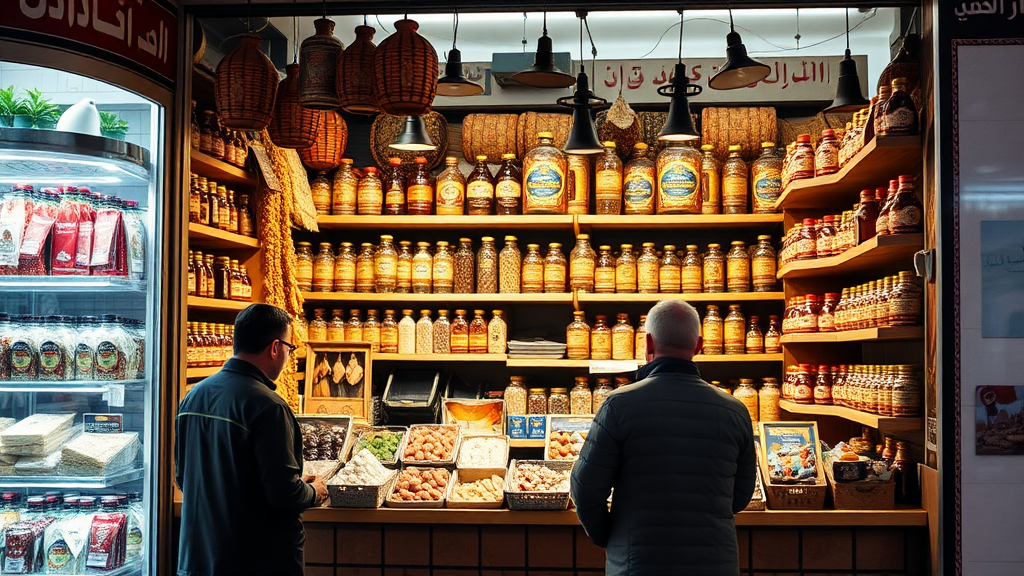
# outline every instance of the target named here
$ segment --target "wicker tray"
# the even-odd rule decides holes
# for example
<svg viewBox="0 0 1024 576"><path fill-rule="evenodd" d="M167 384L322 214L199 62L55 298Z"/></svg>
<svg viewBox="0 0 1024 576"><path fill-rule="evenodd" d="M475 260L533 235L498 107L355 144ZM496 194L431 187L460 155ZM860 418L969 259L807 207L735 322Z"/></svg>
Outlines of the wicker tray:
<svg viewBox="0 0 1024 576"><path fill-rule="evenodd" d="M499 436L488 434L468 434L461 437L459 444L459 456L456 457L456 464L459 470L493 470L497 468L493 467L484 467L480 468L467 466L458 466L459 458L467 440L475 437L479 437L497 439L503 441L504 445L504 457L501 468L504 472L504 466L507 465L509 457L509 438L503 435ZM504 478L504 473L501 474Z"/></svg>
<svg viewBox="0 0 1024 576"><path fill-rule="evenodd" d="M434 501L412 501L396 500L391 497L397 492L397 483L392 485L392 489L385 500L386 506L396 508L440 508L444 507L453 484L453 474L442 468L448 475L448 481L441 499ZM433 471L439 469L435 467L417 467L410 466L402 469L415 470L423 470L428 469Z"/></svg>
<svg viewBox="0 0 1024 576"><path fill-rule="evenodd" d="M568 461L520 460L512 460L505 478L505 495L510 510L563 510L568 508L570 497L569 491L559 492L545 492L535 491L527 492L512 489L512 483L518 463L529 463L547 466L550 470L571 470L574 462Z"/></svg>
<svg viewBox="0 0 1024 576"><path fill-rule="evenodd" d="M501 477L504 481L506 474L506 469L460 469L455 472L450 483L450 489L447 496L447 503L445 507L455 509L497 509L503 506L504 498L493 502L483 502L456 500L452 499L455 486L464 482L469 483L496 475Z"/></svg>
<svg viewBox="0 0 1024 576"><path fill-rule="evenodd" d="M401 458L403 467L408 466L439 467L454 466L460 445L461 437L461 430L459 426L453 425L431 424L412 425L403 442L402 449L403 454L413 430L420 428L446 428L455 430L456 434L456 439L454 443L451 456L449 459L437 461L426 461L411 459Z"/></svg>
<svg viewBox="0 0 1024 576"><path fill-rule="evenodd" d="M394 488L398 475L398 471L392 471L388 480L380 485L368 485L364 486L329 484L327 486L330 498L329 507L356 508L379 508Z"/></svg>
<svg viewBox="0 0 1024 576"><path fill-rule="evenodd" d="M387 467L397 467L400 461L400 457L404 449L408 431L408 428L404 426L377 426L361 430L357 436L352 436L355 438L351 442L350 454L347 455L349 459L354 456L354 452L357 450L358 444L364 435L366 436L381 432L386 432L401 433L402 435L395 453L394 458L387 460L381 460L381 463Z"/></svg>
<svg viewBox="0 0 1024 576"><path fill-rule="evenodd" d="M866 480L847 482L836 482L832 471L831 460L826 460L825 472L835 509L840 510L892 510L895 506L895 483L891 480L887 482Z"/></svg>

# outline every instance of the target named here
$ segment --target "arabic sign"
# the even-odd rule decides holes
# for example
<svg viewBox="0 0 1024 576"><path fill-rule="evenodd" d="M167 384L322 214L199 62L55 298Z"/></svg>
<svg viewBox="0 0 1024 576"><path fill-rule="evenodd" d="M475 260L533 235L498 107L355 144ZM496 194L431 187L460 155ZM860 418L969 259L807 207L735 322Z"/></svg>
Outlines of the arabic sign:
<svg viewBox="0 0 1024 576"><path fill-rule="evenodd" d="M1024 38L1024 0L986 0L969 2L952 2L948 8L946 3L939 3L939 10L946 11L946 16L951 36L957 38Z"/></svg>
<svg viewBox="0 0 1024 576"><path fill-rule="evenodd" d="M17 8L10 2L0 20L0 27L26 31L69 40L113 54L137 63L171 81L176 77L177 16L155 0L17 0Z"/></svg>
<svg viewBox="0 0 1024 576"><path fill-rule="evenodd" d="M691 83L704 87L703 93L693 99L693 103L766 102L828 102L834 98L842 55L827 57L787 57L760 59L772 69L768 77L761 81L741 89L722 91L709 89L708 80L725 61L721 59L685 59L686 69ZM669 59L652 60L598 60L594 68L596 78L590 77L591 86L595 94L610 101L614 100L620 91L629 103L666 103L666 97L659 95L656 89L673 81L676 61ZM562 90L534 90L517 87L501 87L493 80L489 63L470 63L463 65L470 80L489 82L489 93L469 99L437 96L435 106L467 105L470 99L475 107L485 101L489 104L515 105L550 104L554 92L559 96L572 94L573 88ZM862 93L867 93L867 56L854 56L860 73ZM586 72L591 76L591 67L588 61Z"/></svg>

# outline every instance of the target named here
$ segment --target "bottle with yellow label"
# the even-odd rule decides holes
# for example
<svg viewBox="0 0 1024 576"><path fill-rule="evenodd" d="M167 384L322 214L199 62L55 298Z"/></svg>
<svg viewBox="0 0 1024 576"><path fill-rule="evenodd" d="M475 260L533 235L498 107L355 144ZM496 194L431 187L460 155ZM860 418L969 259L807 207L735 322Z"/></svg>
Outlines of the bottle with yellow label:
<svg viewBox="0 0 1024 576"><path fill-rule="evenodd" d="M515 154L507 153L502 155L502 163L495 177L495 189L496 211L497 215L517 215L521 213L522 191L522 177L518 168L515 163Z"/></svg>
<svg viewBox="0 0 1024 576"><path fill-rule="evenodd" d="M359 180L357 188L357 207L359 215L381 215L383 208L383 185L376 167L371 166L364 169L364 176Z"/></svg>
<svg viewBox="0 0 1024 576"><path fill-rule="evenodd" d="M407 215L428 215L432 214L434 192L427 166L427 159L421 156L415 158L415 171L408 180L407 195Z"/></svg>
<svg viewBox="0 0 1024 576"><path fill-rule="evenodd" d="M332 317L329 323L326 324L326 341L342 341L346 340L346 323L342 317L343 310L339 309L332 309Z"/></svg>
<svg viewBox="0 0 1024 576"><path fill-rule="evenodd" d="M595 318L595 323L590 332L590 358L596 360L607 360L612 358L612 335L611 330L607 325L607 317L603 315L597 315Z"/></svg>
<svg viewBox="0 0 1024 576"><path fill-rule="evenodd" d="M615 281L617 293L637 293L637 265L636 258L632 251L632 244L622 244L620 256L616 260L616 270Z"/></svg>
<svg viewBox="0 0 1024 576"><path fill-rule="evenodd" d="M709 293L718 293L725 292L726 286L726 268L725 255L721 250L721 245L716 243L708 244L708 250L704 255L702 259L703 263L703 291Z"/></svg>
<svg viewBox="0 0 1024 576"><path fill-rule="evenodd" d="M357 195L358 179L352 170L353 159L343 158L341 166L334 174L332 185L331 213L335 215L356 215L357 203Z"/></svg>
<svg viewBox="0 0 1024 576"><path fill-rule="evenodd" d="M381 243L374 255L375 281L375 291L378 293L394 293L397 286L398 253L393 243L393 236L389 235L380 235Z"/></svg>
<svg viewBox="0 0 1024 576"><path fill-rule="evenodd" d="M360 252L356 261L356 292L363 293L371 293L375 291L375 274L374 251L373 245L369 243L362 243Z"/></svg>
<svg viewBox="0 0 1024 576"><path fill-rule="evenodd" d="M673 142L658 154L656 165L657 171L657 214L702 214L701 171L701 154L689 145L682 142Z"/></svg>
<svg viewBox="0 0 1024 576"><path fill-rule="evenodd" d="M354 252L352 243L348 242L342 242L335 257L334 272L334 291L339 292L346 292L350 293L355 291L356 279L356 262L357 258Z"/></svg>
<svg viewBox="0 0 1024 576"><path fill-rule="evenodd" d="M655 244L652 242L647 242L642 244L642 251L640 255L637 259L637 287L639 293L659 293L660 276L659 275L660 261L655 250Z"/></svg>
<svg viewBox="0 0 1024 576"><path fill-rule="evenodd" d="M544 269L543 276L544 292L549 293L562 293L566 292L568 262L561 250L561 243L550 243L548 251L544 261Z"/></svg>
<svg viewBox="0 0 1024 576"><path fill-rule="evenodd" d="M381 326L377 318L378 311L372 309L367 311L367 318L363 325L362 334L362 341L371 343L371 351L376 352L380 352L381 342Z"/></svg>
<svg viewBox="0 0 1024 576"><path fill-rule="evenodd" d="M398 323L395 318L395 310L387 309L384 312L384 317L381 322L380 331L380 351L383 353L399 353L399 330Z"/></svg>
<svg viewBox="0 0 1024 576"><path fill-rule="evenodd" d="M664 245L663 255L659 262L658 277L658 292L663 293L679 293L681 285L681 261L677 255L675 245Z"/></svg>
<svg viewBox="0 0 1024 576"><path fill-rule="evenodd" d="M633 328L629 322L629 318L628 314L621 313L617 315L617 323L612 329L612 360L629 360L634 359L635 355L634 347L635 341L635 333Z"/></svg>
<svg viewBox="0 0 1024 576"><path fill-rule="evenodd" d="M432 277L433 293L438 294L451 294L454 290L454 259L449 249L449 243L444 241L439 241L432 261Z"/></svg>
<svg viewBox="0 0 1024 576"><path fill-rule="evenodd" d="M583 155L567 154L568 178L566 193L567 199L567 213L572 214L587 214L589 209L590 187L590 176L591 164L589 156Z"/></svg>
<svg viewBox="0 0 1024 576"><path fill-rule="evenodd" d="M437 215L463 215L465 211L466 189L466 182L459 168L458 159L450 155L446 160L446 169L437 177L436 188L435 210Z"/></svg>
<svg viewBox="0 0 1024 576"><path fill-rule="evenodd" d="M752 265L752 283L754 292L767 292L775 289L778 263L776 253L771 244L771 235L758 235L758 244L753 251L751 259Z"/></svg>
<svg viewBox="0 0 1024 576"><path fill-rule="evenodd" d="M739 304L732 304L728 306L730 311L725 319L724 324L724 354L745 354L746 346L746 323Z"/></svg>
<svg viewBox="0 0 1024 576"><path fill-rule="evenodd" d="M777 155L774 142L762 142L762 155L754 161L751 166L752 194L753 213L775 213L775 204L782 191L782 159Z"/></svg>
<svg viewBox="0 0 1024 576"><path fill-rule="evenodd" d="M538 135L538 145L527 153L523 160L523 214L567 214L566 184L567 176L567 160L565 154L553 145L553 133L541 131Z"/></svg>
<svg viewBox="0 0 1024 576"><path fill-rule="evenodd" d="M527 252L522 261L521 288L521 293L542 293L544 290L544 270L545 262L543 256L539 253L539 244L527 244Z"/></svg>
<svg viewBox="0 0 1024 576"><path fill-rule="evenodd" d="M585 312L581 311L573 311L573 321L568 326L566 332L567 350L567 358L581 360L590 358L591 334L590 326L586 323Z"/></svg>
<svg viewBox="0 0 1024 576"><path fill-rule="evenodd" d="M411 249L411 241L404 240L399 242L400 247L397 262L397 268L396 293L410 293L412 290L412 271L413 255Z"/></svg>
<svg viewBox="0 0 1024 576"><path fill-rule="evenodd" d="M740 155L741 146L737 145L730 145L728 157L722 168L722 205L724 214L747 214L747 201L749 185L749 173L747 165Z"/></svg>
<svg viewBox="0 0 1024 576"><path fill-rule="evenodd" d="M477 162L467 181L466 188L466 194L469 215L490 215L493 211L495 192L494 179L487 165L487 155L479 155L475 157Z"/></svg>
<svg viewBox="0 0 1024 576"><path fill-rule="evenodd" d="M608 141L603 143L605 150L604 154L596 160L595 173L595 183L596 213L600 215L617 215L621 214L623 178L623 165L616 152L614 142Z"/></svg>
<svg viewBox="0 0 1024 576"><path fill-rule="evenodd" d="M704 291L703 274L703 262L697 245L687 245L685 254L681 262L681 293L700 293Z"/></svg>
<svg viewBox="0 0 1024 576"><path fill-rule="evenodd" d="M322 292L328 292L332 291L334 282L334 269L335 259L330 242L320 243L320 249L313 262L313 270L312 285L313 291Z"/></svg>
<svg viewBox="0 0 1024 576"><path fill-rule="evenodd" d="M717 305L708 305L706 309L706 314L703 320L702 325L703 347L702 354L707 355L719 355L724 353L724 331L723 320L719 314L719 309Z"/></svg>
<svg viewBox="0 0 1024 576"><path fill-rule="evenodd" d="M594 292L611 294L615 293L616 287L616 260L611 252L611 247L608 245L602 245L598 247L600 253L595 263L594 276Z"/></svg>
<svg viewBox="0 0 1024 576"><path fill-rule="evenodd" d="M625 208L625 214L644 215L655 214L655 164L647 156L647 144L637 142L634 146L633 154L624 167L623 193Z"/></svg>
<svg viewBox="0 0 1024 576"><path fill-rule="evenodd" d="M356 309L350 309L350 317L344 326L344 340L351 341L362 341L363 335L363 324L360 318L360 310ZM339 313L342 311L336 311Z"/></svg>
<svg viewBox="0 0 1024 576"><path fill-rule="evenodd" d="M749 292L751 285L751 263L750 254L746 247L745 243L741 241L733 241L731 244L732 247L726 257L726 280L728 292Z"/></svg>
<svg viewBox="0 0 1024 576"><path fill-rule="evenodd" d="M590 234L579 234L577 238L577 243L570 254L569 265L570 291L588 292L593 293L595 289L594 284L594 275L597 256L589 242Z"/></svg>
<svg viewBox="0 0 1024 576"><path fill-rule="evenodd" d="M295 276L299 289L303 291L308 291L312 290L313 276L313 254L310 242L296 242L295 246L296 262L296 269ZM197 292L200 296L204 295L204 291L200 285L206 286L200 279L197 283Z"/></svg>
<svg viewBox="0 0 1024 576"><path fill-rule="evenodd" d="M314 319L309 322L308 333L309 342L322 342L327 340L327 330L328 328L326 320L324 318L325 309L318 309L314 309Z"/></svg>
<svg viewBox="0 0 1024 576"><path fill-rule="evenodd" d="M430 242L417 242L417 251L412 260L411 279L411 283L412 293L419 294L429 294L432 290L432 279L433 257L430 251Z"/></svg>
<svg viewBox="0 0 1024 576"><path fill-rule="evenodd" d="M639 361L646 361L646 323L647 315L645 314L640 316L639 324L635 332L635 359Z"/></svg>
<svg viewBox="0 0 1024 576"><path fill-rule="evenodd" d="M702 214L720 214L722 210L721 183L721 175L719 162L714 155L714 145L705 144L700 147L702 151L701 170Z"/></svg>

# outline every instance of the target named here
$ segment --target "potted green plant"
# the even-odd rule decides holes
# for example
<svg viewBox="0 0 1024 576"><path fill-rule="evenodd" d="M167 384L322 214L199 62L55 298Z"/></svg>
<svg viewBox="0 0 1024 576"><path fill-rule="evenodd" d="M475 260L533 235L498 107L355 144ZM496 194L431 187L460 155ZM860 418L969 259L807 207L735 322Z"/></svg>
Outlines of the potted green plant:
<svg viewBox="0 0 1024 576"><path fill-rule="evenodd" d="M100 111L100 126L101 132L104 137L120 140L124 140L129 129L129 123L121 118L119 114Z"/></svg>
<svg viewBox="0 0 1024 576"><path fill-rule="evenodd" d="M59 107L46 98L40 90L36 89L27 90L28 98L26 102L27 109L26 114L30 117L32 124L35 128L50 129L54 128L59 117Z"/></svg>
<svg viewBox="0 0 1024 576"><path fill-rule="evenodd" d="M28 116L28 111L27 104L25 99L17 95L16 88L12 85L5 89L0 89L0 126L26 128L31 127L31 120Z"/></svg>

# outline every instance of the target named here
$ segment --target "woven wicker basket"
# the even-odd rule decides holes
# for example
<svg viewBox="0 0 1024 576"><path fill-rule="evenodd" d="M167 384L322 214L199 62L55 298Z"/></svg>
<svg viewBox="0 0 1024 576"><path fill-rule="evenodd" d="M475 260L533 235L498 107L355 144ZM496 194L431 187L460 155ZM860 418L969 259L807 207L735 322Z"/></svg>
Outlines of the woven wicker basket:
<svg viewBox="0 0 1024 576"><path fill-rule="evenodd" d="M546 466L552 470L567 471L572 469L574 461L514 460L513 458L506 474L505 493L508 504L510 510L563 510L568 507L570 499L569 491L559 492L526 492L512 489L512 484L518 464L525 463L538 464Z"/></svg>
<svg viewBox="0 0 1024 576"><path fill-rule="evenodd" d="M492 164L500 162L502 154L517 152L517 133L519 116L515 114L470 114L465 117L462 126L462 143L461 147L464 159L471 163L475 161L475 157L479 155L485 155Z"/></svg>
<svg viewBox="0 0 1024 576"><path fill-rule="evenodd" d="M313 144L323 120L318 112L298 105L298 77L299 65L291 64L286 67L287 75L285 79L281 81L278 91L272 121L268 127L268 132L273 143L277 146L283 148L306 148Z"/></svg>
<svg viewBox="0 0 1024 576"><path fill-rule="evenodd" d="M335 23L327 18L320 18L314 21L316 33L302 41L300 52L299 103L306 107L319 110L335 110L341 106L336 86L337 61L345 46L333 35Z"/></svg>
<svg viewBox="0 0 1024 576"><path fill-rule="evenodd" d="M317 170L331 170L340 165L347 146L348 129L346 123L339 113L332 111L320 111L322 122L317 137L311 146L299 150L299 155L303 165L310 169Z"/></svg>
<svg viewBox="0 0 1024 576"><path fill-rule="evenodd" d="M395 22L396 32L381 42L374 54L374 94L382 111L395 115L423 115L429 110L435 96L439 70L437 53L431 44L416 32L419 23L408 19Z"/></svg>
<svg viewBox="0 0 1024 576"><path fill-rule="evenodd" d="M339 56L336 80L336 88L341 100L341 107L345 112L360 114L373 114L380 110L374 92L374 74L373 58L377 48L372 41L376 29L369 26L357 26L355 30L356 38L350 46Z"/></svg>
<svg viewBox="0 0 1024 576"><path fill-rule="evenodd" d="M428 166L431 170L443 162L449 145L447 122L441 114L431 111L423 116L427 132L437 149L432 151L405 151L393 149L389 145L397 139L402 130L405 120L404 116L395 116L383 114L376 117L371 127L370 135L371 151L374 159L378 166L387 166L389 157L400 157L404 164L412 164L417 156L426 157Z"/></svg>
<svg viewBox="0 0 1024 576"><path fill-rule="evenodd" d="M391 472L389 479L379 486L357 486L330 484L327 485L330 498L330 507L358 508L380 508L388 494L393 490L397 480L398 470Z"/></svg>
<svg viewBox="0 0 1024 576"><path fill-rule="evenodd" d="M241 45L222 59L217 67L215 75L215 101L221 123L226 127L239 130L252 131L260 131L267 127L271 121L273 108L279 81L277 72L272 62L259 48L260 36L248 35L241 39Z"/></svg>
<svg viewBox="0 0 1024 576"><path fill-rule="evenodd" d="M550 132L554 135L553 143L556 148L563 148L568 138L572 123L572 116L568 114L527 112L520 115L518 119L517 134L518 145L517 156L521 160L528 151L537 145L537 133L542 132Z"/></svg>
<svg viewBox="0 0 1024 576"><path fill-rule="evenodd" d="M761 143L768 141L775 142L777 136L776 115L775 109L770 107L708 107L703 110L701 124L702 144L714 145L714 153L721 162L728 156L728 145L741 145L740 155L747 161L755 160L761 153Z"/></svg>

